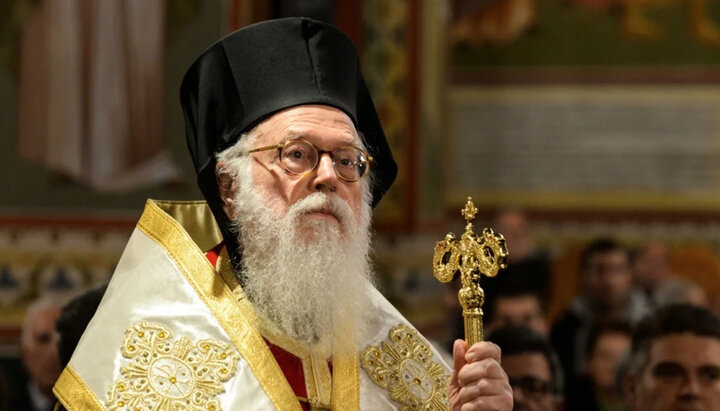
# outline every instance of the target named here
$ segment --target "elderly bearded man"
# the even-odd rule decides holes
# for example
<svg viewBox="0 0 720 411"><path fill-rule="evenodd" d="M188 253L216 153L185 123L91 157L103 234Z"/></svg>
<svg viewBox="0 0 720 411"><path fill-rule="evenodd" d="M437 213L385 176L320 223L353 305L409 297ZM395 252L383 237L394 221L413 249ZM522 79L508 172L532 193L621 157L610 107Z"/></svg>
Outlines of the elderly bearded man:
<svg viewBox="0 0 720 411"><path fill-rule="evenodd" d="M143 241L146 246L126 250L98 313L121 294L139 286L128 280L117 286L119 274L150 270L159 277L166 272L146 263L156 243L161 246L181 280L147 280L138 274L137 281L155 281L157 293L141 292L143 310L131 306L113 332L104 331L104 342L123 340L111 359L121 366L108 367L108 376L98 378L90 367L100 361L81 355L100 314L95 316L55 391L63 401L70 397L70 379L86 381L89 387L108 387L105 402L110 408L139 405L196 409L443 409L512 410L512 393L500 363L500 350L492 343L479 343L468 349L461 340L455 343L453 370L449 369L421 335L375 290L368 261L371 211L396 177L396 167L359 68L357 54L345 35L325 24L301 17L259 23L231 34L209 48L188 70L181 89L189 146L198 175L199 185L222 233L223 242L203 256L176 222L197 228L197 218L172 221L168 215L184 206L150 203L130 243ZM173 291L178 282L185 291Z"/></svg>

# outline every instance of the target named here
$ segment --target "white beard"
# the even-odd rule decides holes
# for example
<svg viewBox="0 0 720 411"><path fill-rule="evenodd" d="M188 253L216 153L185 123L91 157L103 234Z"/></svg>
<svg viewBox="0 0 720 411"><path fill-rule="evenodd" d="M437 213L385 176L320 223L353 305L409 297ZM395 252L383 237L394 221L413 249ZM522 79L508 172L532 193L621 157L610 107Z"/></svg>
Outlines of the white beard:
<svg viewBox="0 0 720 411"><path fill-rule="evenodd" d="M246 157L233 161L232 167L236 167L238 190L234 200L235 225L242 249L242 274L245 292L263 323L275 331L312 346L326 356L348 349L354 345L348 343L348 324L354 327L356 337L363 334L369 323L372 303L369 291L374 281L369 262L371 209L368 202L364 204L361 215L356 219L349 205L336 195L316 192L293 204L285 215L277 215L270 205L273 200L267 193L258 193L251 180L250 163ZM307 213L320 210L333 214L340 223L328 219L300 218Z"/></svg>

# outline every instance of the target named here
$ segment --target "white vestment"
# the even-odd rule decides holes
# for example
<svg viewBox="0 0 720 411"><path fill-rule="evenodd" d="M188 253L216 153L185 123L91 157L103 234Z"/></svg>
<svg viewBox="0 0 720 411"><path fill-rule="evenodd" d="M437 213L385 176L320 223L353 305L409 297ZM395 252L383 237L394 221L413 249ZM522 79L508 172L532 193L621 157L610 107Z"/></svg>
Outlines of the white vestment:
<svg viewBox="0 0 720 411"><path fill-rule="evenodd" d="M447 388L449 369L435 350L379 292L372 290L374 324L368 334L353 338L354 329L348 328L348 340L361 341L354 356L333 355L331 376L327 369L327 359L315 358L312 349L264 331L230 269L226 252L215 269L203 252L219 242L218 230L204 202L169 203L150 200L128 243L97 312L84 333L69 363L54 388L55 395L68 410L137 409L237 410L300 409L298 400L264 339L302 359L308 394L328 401L332 408L340 410L359 409L373 410L396 409L448 409Z"/></svg>

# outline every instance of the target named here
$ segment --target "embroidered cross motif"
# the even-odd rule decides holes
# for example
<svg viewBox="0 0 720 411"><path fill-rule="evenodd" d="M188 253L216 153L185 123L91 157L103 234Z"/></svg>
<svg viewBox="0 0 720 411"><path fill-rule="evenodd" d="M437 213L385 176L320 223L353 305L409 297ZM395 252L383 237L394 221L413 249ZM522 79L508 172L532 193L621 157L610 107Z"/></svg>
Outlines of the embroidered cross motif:
<svg viewBox="0 0 720 411"><path fill-rule="evenodd" d="M143 321L127 329L121 344L121 351L124 358L132 361L120 369L122 376L110 388L106 405L112 410L154 410L221 411L221 406L216 397L225 391L222 383L228 380L234 375L239 354L232 346L212 339L203 340L193 343L186 336L172 342L172 332L166 327L160 324Z"/></svg>
<svg viewBox="0 0 720 411"><path fill-rule="evenodd" d="M392 399L403 405L402 411L419 409L432 410L448 410L448 378L442 366L433 360L433 354L428 345L411 327L400 325L391 329L388 342L383 341L381 347L369 346L364 349L361 355L361 365L373 382L389 391Z"/></svg>

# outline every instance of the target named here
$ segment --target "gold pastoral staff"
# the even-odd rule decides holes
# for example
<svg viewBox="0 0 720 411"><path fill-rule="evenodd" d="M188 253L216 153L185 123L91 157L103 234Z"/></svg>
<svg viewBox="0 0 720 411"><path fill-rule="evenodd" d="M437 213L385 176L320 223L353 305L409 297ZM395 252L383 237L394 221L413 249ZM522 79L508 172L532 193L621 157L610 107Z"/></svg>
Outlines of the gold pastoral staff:
<svg viewBox="0 0 720 411"><path fill-rule="evenodd" d="M483 316L482 305L484 301L484 292L480 285L481 275L492 277L496 276L500 269L506 268L508 252L505 240L501 234L495 233L489 228L483 229L482 236L478 237L475 233L471 222L478 211L469 196L462 213L467 222L464 234L458 242L453 233L448 233L445 239L437 243L434 251L433 264L434 275L440 282L450 282L459 271L462 286L458 294L459 301L463 309L465 332L465 338L469 347L475 343L483 340L482 318Z"/></svg>

